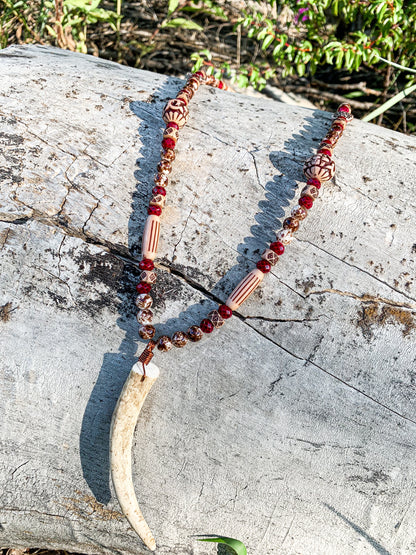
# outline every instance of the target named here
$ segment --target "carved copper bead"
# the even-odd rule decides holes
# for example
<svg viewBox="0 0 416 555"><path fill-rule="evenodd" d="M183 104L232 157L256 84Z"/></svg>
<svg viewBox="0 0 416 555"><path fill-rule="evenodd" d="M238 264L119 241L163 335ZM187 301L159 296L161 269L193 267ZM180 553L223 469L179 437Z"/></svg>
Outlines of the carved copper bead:
<svg viewBox="0 0 416 555"><path fill-rule="evenodd" d="M335 170L335 164L333 160L328 156L323 154L317 154L306 160L303 170L306 177L309 179L315 178L322 182L328 181L333 177Z"/></svg>
<svg viewBox="0 0 416 555"><path fill-rule="evenodd" d="M179 132L176 128L168 126L164 131L163 135L163 139L170 139L175 141L175 144L179 137Z"/></svg>
<svg viewBox="0 0 416 555"><path fill-rule="evenodd" d="M297 231L299 227L299 220L293 217L289 217L285 219L283 223L283 229L288 229L292 231L293 232Z"/></svg>
<svg viewBox="0 0 416 555"><path fill-rule="evenodd" d="M190 341L195 342L197 342L201 340L203 336L203 332L199 326L194 325L190 327L187 331L187 335Z"/></svg>
<svg viewBox="0 0 416 555"><path fill-rule="evenodd" d="M304 220L306 217L308 213L306 209L303 207L299 205L297 205L293 207L291 212L291 216L299 220Z"/></svg>
<svg viewBox="0 0 416 555"><path fill-rule="evenodd" d="M163 119L168 125L171 121L175 123L181 128L185 125L188 119L189 115L189 111L186 105L179 99L170 99L164 108L163 113Z"/></svg>
<svg viewBox="0 0 416 555"><path fill-rule="evenodd" d="M319 191L318 188L313 185L307 185L302 189L301 194L301 196L306 196L310 197L315 200L316 199L317 199L319 195Z"/></svg>
<svg viewBox="0 0 416 555"><path fill-rule="evenodd" d="M159 206L162 208L163 208L165 204L166 198L164 195L158 194L160 195L155 195L151 200L149 204L155 206Z"/></svg>
<svg viewBox="0 0 416 555"><path fill-rule="evenodd" d="M143 325L139 327L139 334L142 339L147 340L152 339L154 336L156 331L153 325Z"/></svg>
<svg viewBox="0 0 416 555"><path fill-rule="evenodd" d="M153 301L152 297L148 294L144 294L144 293L137 296L135 303L138 309L148 309L152 306L153 302Z"/></svg>
<svg viewBox="0 0 416 555"><path fill-rule="evenodd" d="M157 345L157 349L163 352L167 352L168 351L172 348L173 344L169 336L161 336L158 340L156 344Z"/></svg>
<svg viewBox="0 0 416 555"><path fill-rule="evenodd" d="M293 239L292 233L290 229L283 229L276 233L276 240L284 245L288 245Z"/></svg>
<svg viewBox="0 0 416 555"><path fill-rule="evenodd" d="M262 254L261 258L265 260L272 266L276 265L279 259L279 257L273 250L269 249L265 249L265 250Z"/></svg>
<svg viewBox="0 0 416 555"><path fill-rule="evenodd" d="M172 149L168 149L164 150L161 156L161 160L163 161L172 162L175 160L176 155L174 150Z"/></svg>
<svg viewBox="0 0 416 555"><path fill-rule="evenodd" d="M212 323L215 328L219 328L220 327L225 323L224 320L217 310L214 310L209 313L207 317Z"/></svg>
<svg viewBox="0 0 416 555"><path fill-rule="evenodd" d="M179 348L183 347L187 344L188 340L188 339L187 335L183 332L182 331L178 331L173 334L172 338L172 342L175 347Z"/></svg>
<svg viewBox="0 0 416 555"><path fill-rule="evenodd" d="M141 309L137 314L137 322L145 326L150 325L152 325L151 324L153 320L153 313L151 310L147 309Z"/></svg>

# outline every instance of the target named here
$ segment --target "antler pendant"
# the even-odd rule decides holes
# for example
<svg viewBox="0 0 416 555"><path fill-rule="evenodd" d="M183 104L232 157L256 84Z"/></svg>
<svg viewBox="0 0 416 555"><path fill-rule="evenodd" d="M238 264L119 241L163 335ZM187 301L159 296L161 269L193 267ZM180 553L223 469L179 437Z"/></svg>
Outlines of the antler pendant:
<svg viewBox="0 0 416 555"><path fill-rule="evenodd" d="M142 365L139 361L132 368L121 393L114 411L111 425L110 438L110 463L112 479L117 497L122 510L132 527L150 550L155 551L156 543L139 507L136 497L132 480L131 451L133 435L140 411L152 386L159 376L159 368L151 362L146 366L145 377Z"/></svg>

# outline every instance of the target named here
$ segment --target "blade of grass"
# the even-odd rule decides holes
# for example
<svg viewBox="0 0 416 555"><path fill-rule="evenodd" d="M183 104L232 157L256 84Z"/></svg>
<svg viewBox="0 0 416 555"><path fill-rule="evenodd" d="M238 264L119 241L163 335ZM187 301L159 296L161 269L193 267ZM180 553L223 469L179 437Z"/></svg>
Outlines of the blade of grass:
<svg viewBox="0 0 416 555"><path fill-rule="evenodd" d="M235 551L236 555L247 555L247 550L244 544L240 541L232 538L220 536L213 536L215 537L201 538L197 540L199 541L208 542L221 543L225 544L230 547Z"/></svg>
<svg viewBox="0 0 416 555"><path fill-rule="evenodd" d="M362 121L368 122L377 117L381 114L385 112L393 106L411 93L416 90L416 84L415 84L405 89L390 99L375 110L370 113L363 118L362 117Z"/></svg>

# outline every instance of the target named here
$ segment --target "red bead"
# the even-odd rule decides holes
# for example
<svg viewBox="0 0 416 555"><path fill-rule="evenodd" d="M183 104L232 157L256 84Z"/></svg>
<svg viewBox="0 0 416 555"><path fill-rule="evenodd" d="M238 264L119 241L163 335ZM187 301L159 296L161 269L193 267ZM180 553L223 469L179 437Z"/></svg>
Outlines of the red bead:
<svg viewBox="0 0 416 555"><path fill-rule="evenodd" d="M338 111L341 112L345 112L350 113L351 111L349 105L343 104L339 106Z"/></svg>
<svg viewBox="0 0 416 555"><path fill-rule="evenodd" d="M283 254L285 249L284 245L280 242L277 241L270 244L270 249L274 252L279 255L281 255Z"/></svg>
<svg viewBox="0 0 416 555"><path fill-rule="evenodd" d="M310 197L308 196L304 196L300 198L298 202L299 205L305 207L306 209L310 209L313 205L313 199Z"/></svg>
<svg viewBox="0 0 416 555"><path fill-rule="evenodd" d="M332 140L328 138L324 138L321 142L321 144L325 144L333 147L334 145L333 140Z"/></svg>
<svg viewBox="0 0 416 555"><path fill-rule="evenodd" d="M154 264L152 260L148 259L142 259L139 263L139 267L141 270L145 270L150 271L154 269Z"/></svg>
<svg viewBox="0 0 416 555"><path fill-rule="evenodd" d="M321 183L318 179L312 178L307 180L307 185L312 185L319 189L321 188Z"/></svg>
<svg viewBox="0 0 416 555"><path fill-rule="evenodd" d="M166 189L163 187L159 186L155 186L152 190L152 193L154 196L159 195L166 196Z"/></svg>
<svg viewBox="0 0 416 555"><path fill-rule="evenodd" d="M198 72L194 73L194 76L199 77L202 79L205 79L205 74L201 71L196 71Z"/></svg>
<svg viewBox="0 0 416 555"><path fill-rule="evenodd" d="M169 123L166 127L166 128L171 127L176 128L174 129L179 129L179 125L177 123L173 122L169 122Z"/></svg>
<svg viewBox="0 0 416 555"><path fill-rule="evenodd" d="M200 326L199 326L204 333L211 333L214 329L214 327L212 323L209 319L203 319L200 324Z"/></svg>
<svg viewBox="0 0 416 555"><path fill-rule="evenodd" d="M162 142L162 147L165 149L174 149L176 144L175 140L171 138L164 138Z"/></svg>
<svg viewBox="0 0 416 555"><path fill-rule="evenodd" d="M218 88L223 89L224 87L224 83L221 81L219 81Z"/></svg>
<svg viewBox="0 0 416 555"><path fill-rule="evenodd" d="M151 285L149 283L141 282L140 283L136 285L136 289L139 294L143 294L141 293L147 294L149 293L151 289Z"/></svg>
<svg viewBox="0 0 416 555"><path fill-rule="evenodd" d="M332 156L332 152L330 150L326 149L322 148L324 149L319 149L318 152L320 154L324 154L328 156Z"/></svg>
<svg viewBox="0 0 416 555"><path fill-rule="evenodd" d="M266 273L270 272L271 268L271 264L265 260L263 259L261 260L260 260L256 263L256 267L264 273Z"/></svg>
<svg viewBox="0 0 416 555"><path fill-rule="evenodd" d="M218 311L222 318L227 319L231 317L233 313L233 312L228 306L223 304L219 306Z"/></svg>
<svg viewBox="0 0 416 555"><path fill-rule="evenodd" d="M162 210L160 206L154 206L152 205L148 207L148 213L149 215L153 215L160 216L162 212Z"/></svg>

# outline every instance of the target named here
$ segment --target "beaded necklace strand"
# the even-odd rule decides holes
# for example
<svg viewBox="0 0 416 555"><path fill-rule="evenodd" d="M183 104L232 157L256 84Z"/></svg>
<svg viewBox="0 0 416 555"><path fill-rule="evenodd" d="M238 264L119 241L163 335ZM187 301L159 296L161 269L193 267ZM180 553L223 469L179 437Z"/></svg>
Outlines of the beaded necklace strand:
<svg viewBox="0 0 416 555"><path fill-rule="evenodd" d="M185 346L188 341L197 342L223 325L260 284L264 277L278 261L298 229L301 221L305 219L317 198L322 184L334 177L335 165L331 155L346 126L353 119L350 104L341 104L336 112L330 129L320 144L316 154L306 161L303 168L307 181L296 206L292 210L290 216L284 220L283 227L276 235L276 239L263 253L255 268L249 272L233 291L224 304L213 310L197 325L193 325L186 331L177 331L170 337L164 334L155 340L156 329L152 324L153 319L151 289L157 278L154 267L160 233L160 216L165 205L168 177L172 169L172 163L175 159L175 149L180 130L187 122L189 115L188 104L201 84L207 85L227 90L227 85L222 81L199 71L189 77L184 88L180 90L176 97L168 101L163 111L163 119L166 124L166 128L163 134L161 160L157 167L157 173L154 179L155 185L152 191L153 195L149 203L147 220L145 224L142 243L142 259L139 264L141 271L140 282L136 287L138 294L136 305L139 310L137 317L140 338L149 341L139 360L143 365L143 372L145 377L145 366L150 362L155 347L162 352L167 352L174 346L180 348Z"/></svg>

